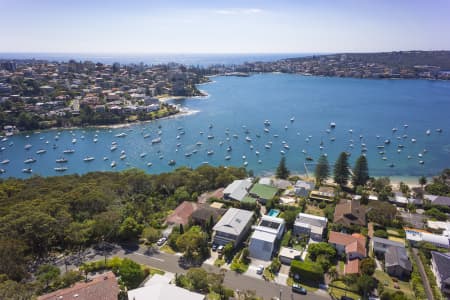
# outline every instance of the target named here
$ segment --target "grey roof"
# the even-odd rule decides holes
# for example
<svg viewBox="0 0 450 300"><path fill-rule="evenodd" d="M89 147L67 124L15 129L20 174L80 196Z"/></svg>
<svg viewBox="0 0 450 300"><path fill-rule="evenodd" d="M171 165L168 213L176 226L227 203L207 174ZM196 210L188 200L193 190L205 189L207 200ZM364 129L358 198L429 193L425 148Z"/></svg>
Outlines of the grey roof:
<svg viewBox="0 0 450 300"><path fill-rule="evenodd" d="M374 243L378 243L382 244L396 247L400 247L404 248L404 244L387 239L377 237L373 237L372 240Z"/></svg>
<svg viewBox="0 0 450 300"><path fill-rule="evenodd" d="M432 204L437 205L450 206L450 197L440 196L438 196L433 202L432 200Z"/></svg>
<svg viewBox="0 0 450 300"><path fill-rule="evenodd" d="M214 231L218 231L235 235L240 235L245 228L251 220L253 216L253 212L245 210L233 208L230 208L225 214L213 228Z"/></svg>
<svg viewBox="0 0 450 300"><path fill-rule="evenodd" d="M308 214L303 213L299 213L297 216L295 221L295 225L300 226L303 224L307 224L312 226L321 227L326 227L327 222L327 218Z"/></svg>
<svg viewBox="0 0 450 300"><path fill-rule="evenodd" d="M412 269L412 265L410 260L409 259L405 248L403 247L389 246L385 254L385 263L386 267L393 266L397 265L401 267L405 270L411 271Z"/></svg>
<svg viewBox="0 0 450 300"><path fill-rule="evenodd" d="M251 180L235 180L223 190L224 195L228 195L231 198L235 200L241 201L248 193L248 191L252 184Z"/></svg>
<svg viewBox="0 0 450 300"><path fill-rule="evenodd" d="M448 267L450 264L450 255L447 253L442 253L434 251L432 251L431 254L435 265L440 276L440 281L442 281L446 282L450 280L450 268Z"/></svg>

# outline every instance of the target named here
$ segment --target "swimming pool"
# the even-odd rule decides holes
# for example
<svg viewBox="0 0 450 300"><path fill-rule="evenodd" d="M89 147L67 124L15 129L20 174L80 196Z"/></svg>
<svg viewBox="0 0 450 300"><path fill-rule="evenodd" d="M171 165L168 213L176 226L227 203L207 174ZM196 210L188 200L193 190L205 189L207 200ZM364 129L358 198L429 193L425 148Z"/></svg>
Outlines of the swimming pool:
<svg viewBox="0 0 450 300"><path fill-rule="evenodd" d="M272 209L268 212L267 216L268 215L272 217L277 217L280 213L281 212L277 209Z"/></svg>

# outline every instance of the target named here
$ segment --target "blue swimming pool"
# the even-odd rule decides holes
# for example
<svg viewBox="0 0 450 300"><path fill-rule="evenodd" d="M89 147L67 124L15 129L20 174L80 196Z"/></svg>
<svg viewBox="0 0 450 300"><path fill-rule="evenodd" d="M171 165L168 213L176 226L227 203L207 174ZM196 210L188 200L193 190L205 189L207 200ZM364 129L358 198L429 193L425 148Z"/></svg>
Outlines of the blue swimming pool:
<svg viewBox="0 0 450 300"><path fill-rule="evenodd" d="M277 217L280 213L281 212L277 209L272 209L268 212L267 216L268 215L272 217Z"/></svg>

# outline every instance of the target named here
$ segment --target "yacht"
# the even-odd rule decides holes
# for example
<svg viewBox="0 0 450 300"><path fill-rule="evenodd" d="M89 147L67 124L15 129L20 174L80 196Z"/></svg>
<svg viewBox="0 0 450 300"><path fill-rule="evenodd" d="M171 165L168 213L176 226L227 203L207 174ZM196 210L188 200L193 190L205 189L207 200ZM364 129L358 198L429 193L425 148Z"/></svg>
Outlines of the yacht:
<svg viewBox="0 0 450 300"><path fill-rule="evenodd" d="M21 172L26 173L32 173L32 169L30 168L25 168L21 170L23 171Z"/></svg>
<svg viewBox="0 0 450 300"><path fill-rule="evenodd" d="M270 126L271 124L272 123L268 120L265 120L264 123L265 126Z"/></svg>
<svg viewBox="0 0 450 300"><path fill-rule="evenodd" d="M242 164L245 166L249 165L248 164L248 162L246 161Z"/></svg>
<svg viewBox="0 0 450 300"><path fill-rule="evenodd" d="M335 122L331 122L330 124L330 128L335 128L336 127L336 123Z"/></svg>
<svg viewBox="0 0 450 300"><path fill-rule="evenodd" d="M213 150L209 150L208 152L207 150L207 155L213 155L214 153L214 151Z"/></svg>
<svg viewBox="0 0 450 300"><path fill-rule="evenodd" d="M2 164L7 164L11 161L7 159L4 160L0 162Z"/></svg>
<svg viewBox="0 0 450 300"><path fill-rule="evenodd" d="M110 165L113 169L116 165L116 162L114 161L112 161Z"/></svg>
<svg viewBox="0 0 450 300"><path fill-rule="evenodd" d="M94 160L95 158L91 156L88 156L83 159L85 162L89 162Z"/></svg>
<svg viewBox="0 0 450 300"><path fill-rule="evenodd" d="M154 139L150 142L153 144L160 143L161 141L161 137L160 139L159 137Z"/></svg>
<svg viewBox="0 0 450 300"><path fill-rule="evenodd" d="M185 157L191 157L192 156L192 152L187 152L189 153L185 153Z"/></svg>
<svg viewBox="0 0 450 300"><path fill-rule="evenodd" d="M151 167L152 165L151 161L150 163L149 161L147 164L147 167Z"/></svg>
<svg viewBox="0 0 450 300"><path fill-rule="evenodd" d="M110 151L115 151L117 149L117 145L113 145L110 147Z"/></svg>
<svg viewBox="0 0 450 300"><path fill-rule="evenodd" d="M23 161L25 162L23 163L28 164L36 162L36 159L32 158L29 158Z"/></svg>
<svg viewBox="0 0 450 300"><path fill-rule="evenodd" d="M231 156L225 156L225 160L230 160L231 158Z"/></svg>
<svg viewBox="0 0 450 300"><path fill-rule="evenodd" d="M149 138L150 136L150 134L146 134L145 133L144 138Z"/></svg>
<svg viewBox="0 0 450 300"><path fill-rule="evenodd" d="M291 117L290 121L293 122L295 121L295 117Z"/></svg>
<svg viewBox="0 0 450 300"><path fill-rule="evenodd" d="M71 154L75 152L75 150L73 149L67 149L62 152L65 154Z"/></svg>
<svg viewBox="0 0 450 300"><path fill-rule="evenodd" d="M208 137L206 138L210 139L214 139L214 136L212 135L208 135Z"/></svg>
<svg viewBox="0 0 450 300"><path fill-rule="evenodd" d="M123 137L127 136L127 134L123 132L120 133L115 135L115 137Z"/></svg>
<svg viewBox="0 0 450 300"><path fill-rule="evenodd" d="M432 132L428 129L426 132L426 135L430 135L431 133Z"/></svg>
<svg viewBox="0 0 450 300"><path fill-rule="evenodd" d="M141 153L140 156L142 158L143 158L148 154L144 152L145 153Z"/></svg>
<svg viewBox="0 0 450 300"><path fill-rule="evenodd" d="M247 136L246 138L245 138L247 142L251 142L253 140L251 138Z"/></svg>
<svg viewBox="0 0 450 300"><path fill-rule="evenodd" d="M127 159L125 158L127 157L126 154L122 154L120 157L121 160Z"/></svg>
<svg viewBox="0 0 450 300"><path fill-rule="evenodd" d="M31 148L33 146L30 144L28 144L24 146L24 149L27 150Z"/></svg>
<svg viewBox="0 0 450 300"><path fill-rule="evenodd" d="M36 154L43 154L47 152L47 150L43 149L39 149L41 150L36 151Z"/></svg>
<svg viewBox="0 0 450 300"><path fill-rule="evenodd" d="M72 138L72 142L74 145L77 141L77 139L75 137L73 140Z"/></svg>
<svg viewBox="0 0 450 300"><path fill-rule="evenodd" d="M176 163L176 161L174 160L170 160L168 163L169 166L174 166Z"/></svg>
<svg viewBox="0 0 450 300"><path fill-rule="evenodd" d="M58 158L60 159L56 159L56 163L65 163L69 161L65 158Z"/></svg>
<svg viewBox="0 0 450 300"><path fill-rule="evenodd" d="M231 152L232 151L232 147L230 146L228 146L226 150L227 152Z"/></svg>
<svg viewBox="0 0 450 300"><path fill-rule="evenodd" d="M63 172L68 170L68 168L66 167L56 167L53 169L57 172Z"/></svg>

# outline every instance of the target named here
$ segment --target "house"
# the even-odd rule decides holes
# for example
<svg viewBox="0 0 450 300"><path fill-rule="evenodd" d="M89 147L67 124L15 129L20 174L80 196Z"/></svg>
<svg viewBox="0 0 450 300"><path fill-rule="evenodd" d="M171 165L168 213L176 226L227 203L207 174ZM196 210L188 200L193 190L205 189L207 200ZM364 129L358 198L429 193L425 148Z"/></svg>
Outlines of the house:
<svg viewBox="0 0 450 300"><path fill-rule="evenodd" d="M354 260L349 260L344 266L344 273L345 275L350 274L359 274L360 272L360 260L358 259L352 259Z"/></svg>
<svg viewBox="0 0 450 300"><path fill-rule="evenodd" d="M243 209L230 208L217 223L213 228L213 240L215 244L221 245L225 245L230 242L235 246L239 245L247 236L250 230L253 219L254 214L252 211L242 210Z"/></svg>
<svg viewBox="0 0 450 300"><path fill-rule="evenodd" d="M222 208L217 208L206 204L201 206L191 214L191 219L194 224L198 224L199 225L204 226L209 223L212 217L213 224L215 224L225 212L227 210Z"/></svg>
<svg viewBox="0 0 450 300"><path fill-rule="evenodd" d="M382 238L376 237L371 238L371 242L373 250L376 254L380 254L384 255L389 247L398 247L403 248L405 247L403 243L397 242L390 240Z"/></svg>
<svg viewBox="0 0 450 300"><path fill-rule="evenodd" d="M223 190L224 199L230 200L241 201L248 194L248 191L252 185L252 181L249 179L246 179L242 180L235 180Z"/></svg>
<svg viewBox="0 0 450 300"><path fill-rule="evenodd" d="M282 179L273 178L269 177L262 177L258 182L259 184L271 186L276 188L285 190L286 189L290 186L292 185L290 181Z"/></svg>
<svg viewBox="0 0 450 300"><path fill-rule="evenodd" d="M285 220L281 218L273 217L266 215L264 215L261 219L258 225L254 227L254 231L251 236L249 246L250 257L267 261L271 259L277 243L282 237L285 227Z"/></svg>
<svg viewBox="0 0 450 300"><path fill-rule="evenodd" d="M450 248L450 243L449 236L435 234L428 232L424 230L411 228L404 228L406 235L406 239L413 245L415 245L420 242L427 242L432 244L438 247L446 248Z"/></svg>
<svg viewBox="0 0 450 300"><path fill-rule="evenodd" d="M362 258L366 257L366 239L364 236L355 233L351 235L338 232L330 231L328 243L334 246L339 254L345 253L348 260L356 258L362 259Z"/></svg>
<svg viewBox="0 0 450 300"><path fill-rule="evenodd" d="M110 271L92 278L92 280L85 282L85 281L76 283L72 286L68 288L62 289L52 292L48 294L42 295L37 298L39 300L70 299L97 300L117 300L120 289L118 284L117 279L113 272Z"/></svg>
<svg viewBox="0 0 450 300"><path fill-rule="evenodd" d="M426 195L423 196L425 200L427 200L431 202L431 204L436 205L438 205L450 207L450 197L440 196L426 194Z"/></svg>
<svg viewBox="0 0 450 300"><path fill-rule="evenodd" d="M293 234L298 237L302 235L306 235L310 237L313 241L322 241L327 224L328 220L327 218L303 213L299 213L296 218L293 228Z"/></svg>
<svg viewBox="0 0 450 300"><path fill-rule="evenodd" d="M198 209L198 204L194 202L187 201L183 201L180 205L178 205L175 209L166 219L166 223L170 225L187 225L192 214L192 213Z"/></svg>
<svg viewBox="0 0 450 300"><path fill-rule="evenodd" d="M341 203L337 204L335 210L333 222L337 224L340 224L344 226L351 226L355 225L364 226L366 225L366 210L364 206L361 206L359 201L351 200L341 200Z"/></svg>
<svg viewBox="0 0 450 300"><path fill-rule="evenodd" d="M290 265L293 260L300 260L301 256L301 252L295 249L286 247L281 247L279 254L279 258L281 263L288 265Z"/></svg>
<svg viewBox="0 0 450 300"><path fill-rule="evenodd" d="M431 254L431 268L434 275L436 279L436 283L444 295L450 296L450 253L443 253L432 251Z"/></svg>
<svg viewBox="0 0 450 300"><path fill-rule="evenodd" d="M176 286L169 283L171 279L163 275L154 274L150 280L146 282L144 286L136 289L130 290L127 292L129 300L161 300L172 299L195 300L203 300L206 298L205 295L193 292Z"/></svg>
<svg viewBox="0 0 450 300"><path fill-rule="evenodd" d="M295 195L302 197L308 197L308 196L310 192L314 187L314 183L299 180L295 183L294 187L294 191Z"/></svg>
<svg viewBox="0 0 450 300"><path fill-rule="evenodd" d="M418 206L422 205L422 201L421 199L409 198L403 195L404 194L400 192L396 192L393 197L391 197L389 198L389 202L396 205L397 206L401 207L405 207L409 204L413 204L417 206Z"/></svg>
<svg viewBox="0 0 450 300"><path fill-rule="evenodd" d="M407 277L411 274L412 270L412 265L407 254L406 250L404 246L399 247L397 246L390 246L386 249L385 256L385 270L389 275L394 276L400 278Z"/></svg>
<svg viewBox="0 0 450 300"><path fill-rule="evenodd" d="M250 195L258 200L259 202L264 204L269 200L273 199L276 194L278 193L278 189L274 187L267 185L257 183L253 185L253 186L249 192Z"/></svg>

